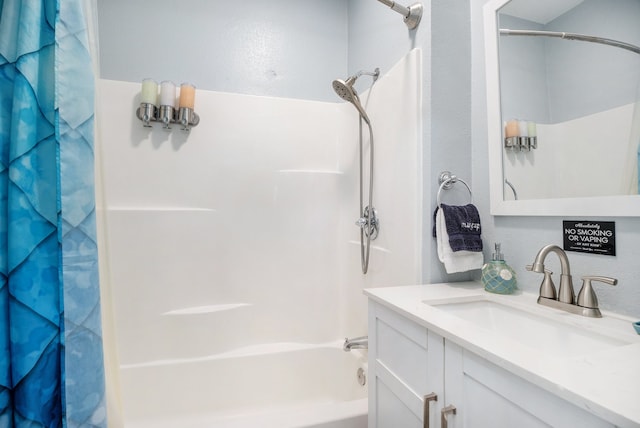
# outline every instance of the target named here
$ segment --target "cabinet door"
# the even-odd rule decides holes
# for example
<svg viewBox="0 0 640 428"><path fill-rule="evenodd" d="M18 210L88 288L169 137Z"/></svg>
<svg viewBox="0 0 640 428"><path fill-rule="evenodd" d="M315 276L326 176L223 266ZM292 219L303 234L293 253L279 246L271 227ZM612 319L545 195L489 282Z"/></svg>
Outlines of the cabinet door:
<svg viewBox="0 0 640 428"><path fill-rule="evenodd" d="M426 329L371 301L369 308L369 428L384 428L437 426L424 424L425 404L425 395L442 390L442 372L437 380L429 371L433 364L428 364L431 354L429 334ZM438 413L437 403L427 402L431 414ZM443 343L440 337L439 348L434 357L441 359ZM429 420L436 421L434 416ZM436 338L436 348L438 343Z"/></svg>
<svg viewBox="0 0 640 428"><path fill-rule="evenodd" d="M614 426L550 393L520 378L449 341L445 341L445 406L452 404L456 407L456 414L448 416L448 428L483 428L487 427L506 428L516 427L521 428L555 427L559 428L576 427L585 428Z"/></svg>
<svg viewBox="0 0 640 428"><path fill-rule="evenodd" d="M423 424L422 419L414 412L401 397L404 394L398 393L398 389L382 380L380 376L375 376L374 381L376 382L375 391L375 403L374 407L369 406L369 427L388 428L400 427L413 428L422 428Z"/></svg>

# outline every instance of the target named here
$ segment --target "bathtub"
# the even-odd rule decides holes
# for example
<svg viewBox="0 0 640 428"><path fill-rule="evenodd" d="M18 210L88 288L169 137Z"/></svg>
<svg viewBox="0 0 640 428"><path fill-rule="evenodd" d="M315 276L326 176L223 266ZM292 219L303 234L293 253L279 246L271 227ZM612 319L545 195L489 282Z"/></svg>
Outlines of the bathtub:
<svg viewBox="0 0 640 428"><path fill-rule="evenodd" d="M278 343L247 347L224 353L198 358L163 360L121 366L120 378L124 410L125 428L210 428L215 427L242 428L246 427L279 428L367 428L367 385L361 386L357 376L359 367L366 373L366 351L354 350L344 353L341 342L315 345L292 343Z"/></svg>

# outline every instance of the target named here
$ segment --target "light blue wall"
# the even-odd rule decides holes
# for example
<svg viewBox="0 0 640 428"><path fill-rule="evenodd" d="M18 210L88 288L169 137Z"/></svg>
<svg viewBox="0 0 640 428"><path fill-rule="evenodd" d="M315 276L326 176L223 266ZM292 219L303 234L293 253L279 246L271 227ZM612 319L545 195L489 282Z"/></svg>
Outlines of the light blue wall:
<svg viewBox="0 0 640 428"><path fill-rule="evenodd" d="M545 48L545 38L538 37L501 36L499 42L500 78L502 93L509 95L501 97L501 104L503 120L516 119L523 119L541 123L549 123L550 119L548 100L548 93ZM499 19L500 28L540 30L544 29L542 25L508 15L500 14Z"/></svg>
<svg viewBox="0 0 640 428"><path fill-rule="evenodd" d="M552 123L562 122L634 102L640 80L640 55L625 50L603 45L585 42L546 38L547 64L550 104L550 116ZM572 32L614 39L640 46L640 0L615 0L615 7L609 1L597 0L586 0L575 8L547 24L545 29L552 31Z"/></svg>
<svg viewBox="0 0 640 428"><path fill-rule="evenodd" d="M500 40L500 56L501 84L507 96L502 98L502 108L506 118L524 118L541 123L559 123L635 102L637 88L640 83L640 56L632 52L599 44L557 38L502 36ZM615 7L601 0L587 0L545 25L501 14L500 23L501 28L556 31L591 35L618 40L640 46L640 0L618 0Z"/></svg>
<svg viewBox="0 0 640 428"><path fill-rule="evenodd" d="M332 101L337 99L331 87L332 80L347 73L347 13L346 0L247 0L240 2L214 0L110 0L97 2L98 6L101 78L133 82L149 77L159 80L172 80L177 84L188 80L199 88L225 92Z"/></svg>

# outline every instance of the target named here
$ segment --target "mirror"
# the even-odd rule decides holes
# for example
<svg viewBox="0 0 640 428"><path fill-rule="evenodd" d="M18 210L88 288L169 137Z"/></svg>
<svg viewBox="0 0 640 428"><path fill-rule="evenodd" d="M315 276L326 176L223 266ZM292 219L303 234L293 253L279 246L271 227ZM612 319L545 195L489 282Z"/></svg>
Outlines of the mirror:
<svg viewBox="0 0 640 428"><path fill-rule="evenodd" d="M493 215L565 215L640 216L640 197L638 193L638 175L640 132L640 54L632 49L640 50L640 0L619 0L613 8L608 0L492 0L485 5L485 38L486 50L491 210ZM524 31L526 35L513 35Z"/></svg>

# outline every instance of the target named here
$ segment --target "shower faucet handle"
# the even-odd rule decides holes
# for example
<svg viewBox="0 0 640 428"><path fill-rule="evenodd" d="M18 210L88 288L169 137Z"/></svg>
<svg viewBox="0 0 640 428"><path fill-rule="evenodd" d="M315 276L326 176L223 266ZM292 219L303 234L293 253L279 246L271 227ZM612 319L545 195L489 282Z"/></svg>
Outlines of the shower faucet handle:
<svg viewBox="0 0 640 428"><path fill-rule="evenodd" d="M379 230L379 220L377 216L377 211L375 208L371 208L368 206L364 208L363 216L357 219L355 223L356 226L363 230L365 235L370 237L373 241L377 238Z"/></svg>

